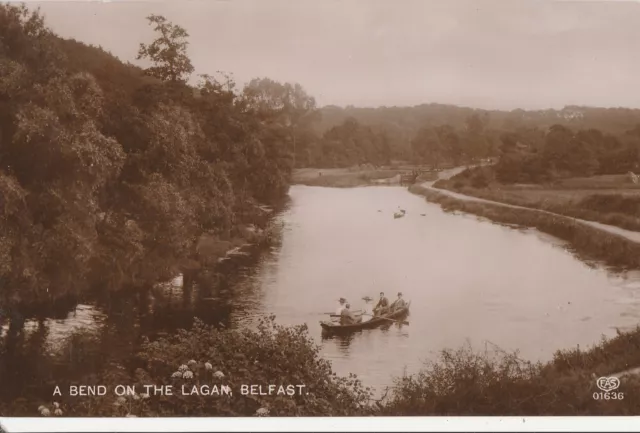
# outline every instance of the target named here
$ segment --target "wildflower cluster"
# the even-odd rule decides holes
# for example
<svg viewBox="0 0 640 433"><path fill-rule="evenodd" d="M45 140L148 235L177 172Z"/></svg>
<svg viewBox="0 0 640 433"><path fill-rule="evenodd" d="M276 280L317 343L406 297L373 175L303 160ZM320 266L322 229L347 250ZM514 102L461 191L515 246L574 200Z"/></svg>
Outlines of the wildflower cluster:
<svg viewBox="0 0 640 433"><path fill-rule="evenodd" d="M117 416L132 417L138 417L133 413L143 414L146 409L146 402L151 396L147 393L134 393L124 396L120 396L112 403Z"/></svg>
<svg viewBox="0 0 640 433"><path fill-rule="evenodd" d="M62 416L63 412L58 402L53 402L51 408L48 407L44 405L39 406L38 409L39 413L43 416L49 416L53 413L54 416Z"/></svg>
<svg viewBox="0 0 640 433"><path fill-rule="evenodd" d="M185 364L180 365L176 371L171 374L171 378L176 379L180 378L190 380L199 377L206 377L211 376L217 379L221 379L225 377L224 373L218 370L211 374L213 370L213 365L209 362L199 363L192 359Z"/></svg>

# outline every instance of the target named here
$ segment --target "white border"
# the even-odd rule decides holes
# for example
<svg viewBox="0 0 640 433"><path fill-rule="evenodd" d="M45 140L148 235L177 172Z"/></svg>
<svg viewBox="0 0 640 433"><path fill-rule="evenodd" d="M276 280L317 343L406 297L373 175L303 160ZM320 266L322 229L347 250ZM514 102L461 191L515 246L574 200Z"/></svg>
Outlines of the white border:
<svg viewBox="0 0 640 433"><path fill-rule="evenodd" d="M555 432L570 431L594 432L598 431L635 432L640 431L640 417L622 416L618 417L407 417L376 417L258 418L147 418L0 418L3 429L8 432L111 432L115 431L126 432L150 431L185 432L243 432L332 431L379 431L383 432L400 431L465 431L488 432L517 431Z"/></svg>

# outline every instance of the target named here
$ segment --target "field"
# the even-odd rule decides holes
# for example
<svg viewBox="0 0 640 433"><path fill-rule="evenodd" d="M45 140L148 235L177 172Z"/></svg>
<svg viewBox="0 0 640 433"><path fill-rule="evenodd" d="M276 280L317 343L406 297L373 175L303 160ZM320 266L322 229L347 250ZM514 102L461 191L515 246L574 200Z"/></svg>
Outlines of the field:
<svg viewBox="0 0 640 433"><path fill-rule="evenodd" d="M504 185L489 181L485 187L473 187L473 181L468 181L463 177L438 182L436 186L469 195L510 204L540 209L569 216L616 226L626 229L640 231L640 185L631 183L625 175L605 175L586 178L570 178L557 181L551 184L533 185L525 184Z"/></svg>

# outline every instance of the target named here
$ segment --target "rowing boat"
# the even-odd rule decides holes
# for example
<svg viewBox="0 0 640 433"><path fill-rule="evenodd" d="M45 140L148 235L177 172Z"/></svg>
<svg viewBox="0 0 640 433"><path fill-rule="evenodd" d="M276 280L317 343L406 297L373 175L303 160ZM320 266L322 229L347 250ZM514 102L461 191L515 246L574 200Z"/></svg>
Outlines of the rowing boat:
<svg viewBox="0 0 640 433"><path fill-rule="evenodd" d="M366 329L371 329L384 324L389 324L397 321L407 316L409 312L410 301L406 307L385 316L373 317L369 320L348 325L341 325L327 321L321 321L320 324L323 330L327 332L348 332Z"/></svg>

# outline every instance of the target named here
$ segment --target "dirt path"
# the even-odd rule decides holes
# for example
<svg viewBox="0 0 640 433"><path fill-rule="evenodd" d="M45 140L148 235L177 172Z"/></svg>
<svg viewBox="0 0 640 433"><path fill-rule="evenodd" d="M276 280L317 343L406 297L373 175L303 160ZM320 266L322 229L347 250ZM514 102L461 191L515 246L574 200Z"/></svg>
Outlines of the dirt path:
<svg viewBox="0 0 640 433"><path fill-rule="evenodd" d="M484 199L459 193L444 189L433 187L434 182L424 182L421 186L451 197L461 200L496 205L508 208L517 209L522 209L568 219L569 220L590 226L597 229L608 232L612 234L620 236L637 243L640 243L640 232L623 229L619 227L609 225L587 220L580 219L560 214L534 208L509 204L491 200ZM440 179L447 179L457 174L466 168L456 168L439 173Z"/></svg>

